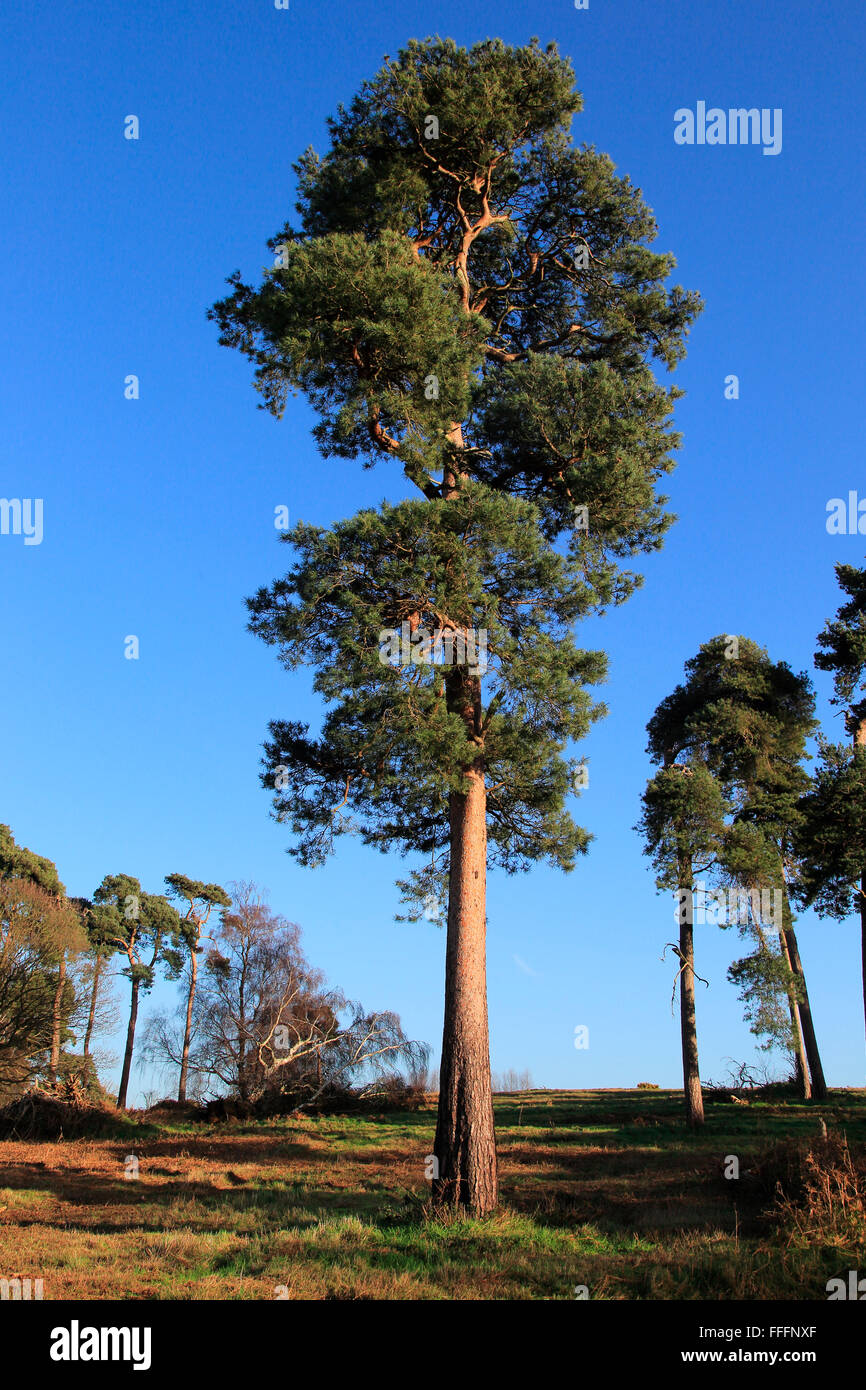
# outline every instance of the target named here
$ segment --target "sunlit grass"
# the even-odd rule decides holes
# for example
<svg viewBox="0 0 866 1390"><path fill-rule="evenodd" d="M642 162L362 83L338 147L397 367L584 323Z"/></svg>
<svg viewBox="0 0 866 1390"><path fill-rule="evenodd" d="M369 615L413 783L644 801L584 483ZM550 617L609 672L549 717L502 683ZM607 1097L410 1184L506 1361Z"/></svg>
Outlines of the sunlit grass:
<svg viewBox="0 0 866 1390"><path fill-rule="evenodd" d="M866 1240L855 1224L843 1234L809 1239L762 1221L747 1184L725 1183L720 1172L725 1154L738 1154L747 1173L749 1156L785 1137L809 1138L818 1132L818 1116L853 1145L866 1140L866 1094L838 1093L823 1107L796 1104L708 1105L705 1129L692 1135L682 1122L682 1098L671 1091L530 1093L496 1098L502 1208L487 1220L447 1220L430 1213L424 1167L436 1127L433 1105L412 1114L285 1119L206 1126L149 1125L121 1143L114 1139L0 1146L6 1184L0 1191L0 1274L43 1277L46 1298L277 1299L572 1299L583 1286L594 1299L823 1298L826 1280L844 1268L866 1265ZM123 1180L123 1156L134 1149L140 1160L140 1180Z"/></svg>

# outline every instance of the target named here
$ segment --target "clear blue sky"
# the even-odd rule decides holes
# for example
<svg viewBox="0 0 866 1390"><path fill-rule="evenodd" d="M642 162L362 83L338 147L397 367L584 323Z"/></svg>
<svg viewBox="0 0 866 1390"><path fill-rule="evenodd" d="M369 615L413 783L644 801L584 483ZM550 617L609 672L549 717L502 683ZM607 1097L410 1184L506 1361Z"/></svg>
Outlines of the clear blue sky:
<svg viewBox="0 0 866 1390"><path fill-rule="evenodd" d="M295 0L282 12L269 0L42 5L7 0L1 14L4 246L1 496L44 499L43 544L0 535L3 744L0 814L21 842L55 859L70 892L89 895L106 872L132 872L153 892L173 870L211 881L252 878L268 889L273 906L302 925L308 956L353 998L400 1011L408 1032L439 1047L442 1020L444 932L394 922L402 863L347 841L323 870L297 868L258 781L259 746L271 717L318 719L308 674L284 675L270 650L246 633L243 598L286 568L273 523L275 505L322 525L400 492L394 472L321 459L310 440L311 411L296 399L280 423L257 408L247 362L219 346L205 314L235 267L254 279L269 258L265 244L294 208L292 162L307 145L325 148L325 118L410 37L555 41L572 59L585 106L574 135L605 150L645 193L684 283L707 301L677 381L688 391L677 412L685 443L669 490L679 519L635 599L582 634L610 652L609 715L586 743L591 783L574 810L597 839L572 876L541 869L517 880L494 874L489 888L489 993L493 1068L531 1069L535 1083L559 1087L681 1083L678 1023L670 1011L673 966L659 957L674 928L671 900L658 895L633 827L646 777L645 722L701 642L720 632L745 632L798 669L811 668L816 634L838 605L833 562L863 563L864 538L826 534L826 501L866 485L862 446L863 183L858 168L865 16L850 0L731 0L724 5L598 0L579 12L569 0L367 3ZM865 1084L858 925L807 918L798 927L818 1034L831 1084ZM724 971L740 950L734 931L697 929L702 1076L721 1078L727 1057L751 1058L754 1046ZM680 146L673 141L675 109L707 105L783 109L783 148ZM816 675L820 712L834 737L828 676ZM140 637L140 660L124 660L125 635ZM122 138L126 115L140 117L140 140ZM140 377L140 400L124 399L124 377ZM740 400L724 400L724 378L739 376ZM590 1026L589 1050L572 1045L578 1024Z"/></svg>

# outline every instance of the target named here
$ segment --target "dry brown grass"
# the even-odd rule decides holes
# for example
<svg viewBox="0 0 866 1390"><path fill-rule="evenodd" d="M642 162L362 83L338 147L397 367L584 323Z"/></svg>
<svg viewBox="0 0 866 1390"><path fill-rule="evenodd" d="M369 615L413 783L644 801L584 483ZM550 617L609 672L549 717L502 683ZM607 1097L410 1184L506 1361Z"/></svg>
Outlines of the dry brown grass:
<svg viewBox="0 0 866 1390"><path fill-rule="evenodd" d="M755 1161L754 1171L762 1190L773 1201L767 1212L768 1219L781 1222L789 1231L792 1240L799 1238L848 1245L853 1241L866 1244L866 1159L862 1147L853 1154L845 1136L831 1134L813 1141L781 1141Z"/></svg>
<svg viewBox="0 0 866 1390"><path fill-rule="evenodd" d="M575 1286L586 1284L592 1298L821 1298L828 1277L866 1263L866 1248L849 1219L863 1195L841 1161L817 1166L816 1111L800 1106L715 1107L702 1135L686 1132L677 1094L645 1091L626 1093L531 1093L496 1101L502 1208L490 1221L443 1222L426 1211L425 1157L431 1150L436 1116L431 1102L417 1113L287 1119L213 1126L170 1124L133 1129L134 1136L0 1144L0 1276L43 1277L46 1298L202 1299L343 1298L382 1299L572 1298ZM753 1174L770 1141L784 1138L805 1149L801 1168L807 1201L793 1201L768 1229L760 1214L774 1195ZM822 1112L845 1120L852 1159L866 1131L866 1096L847 1096ZM720 1179L721 1160L738 1152L751 1178L738 1184ZM138 1180L125 1180L124 1162L130 1152L138 1158Z"/></svg>

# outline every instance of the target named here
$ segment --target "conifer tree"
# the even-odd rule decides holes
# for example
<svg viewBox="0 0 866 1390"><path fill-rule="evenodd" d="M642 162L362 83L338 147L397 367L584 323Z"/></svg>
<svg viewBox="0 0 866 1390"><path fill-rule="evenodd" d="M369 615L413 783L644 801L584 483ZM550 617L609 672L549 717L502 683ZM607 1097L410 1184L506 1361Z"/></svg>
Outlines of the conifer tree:
<svg viewBox="0 0 866 1390"><path fill-rule="evenodd" d="M842 919L860 910L864 1015L866 1019L866 570L839 563L835 572L847 599L819 636L815 666L833 674L834 694L831 702L843 711L846 730L853 740L850 747L820 739L820 765L811 787L801 804L804 821L797 840L802 862L801 898L808 905L814 905L821 915Z"/></svg>
<svg viewBox="0 0 866 1390"><path fill-rule="evenodd" d="M678 900L679 941L674 950L680 965L677 974L680 993L681 1036L686 1120L691 1129L705 1123L699 1068L695 991L694 917L695 883L698 875L714 869L722 858L728 804L718 780L696 755L680 763L665 754L663 765L650 780L643 796L643 812L638 827L645 839L645 852L652 856L659 889L674 890ZM655 726L661 739L667 742L657 710Z"/></svg>
<svg viewBox="0 0 866 1390"><path fill-rule="evenodd" d="M744 636L724 635L705 643L685 666L686 680L659 707L649 724L650 750L657 758L673 760L685 753L699 753L733 802L735 825L752 827L753 868L740 867L746 887L754 887L756 877L771 870L772 882L764 885L781 893L780 942L792 973L791 1006L797 1027L801 1028L809 1075L802 1077L804 1089L823 1099L826 1087L790 905L790 891L797 874L793 837L799 813L797 804L809 781L802 764L807 739L816 726L813 694L808 675L793 673L785 662L772 663L765 650Z"/></svg>
<svg viewBox="0 0 866 1390"><path fill-rule="evenodd" d="M264 406L279 416L289 391L302 390L320 417L313 433L324 456L396 462L421 499L363 513L326 531L300 526L290 536L300 556L291 574L251 600L251 625L292 666L306 660L317 666L316 687L331 704L320 737L287 721L273 724L266 772L278 815L291 820L300 858L313 863L330 850L335 834L357 828L370 844L429 855L431 868L410 878L410 887L447 884L446 992L434 1196L481 1214L495 1206L497 1191L488 1047L485 963L485 881L488 861L515 870L543 857L568 869L588 841L563 809L570 769L560 753L598 713L583 688L603 675L603 658L577 649L568 629L579 618L625 599L639 581L620 561L660 545L671 519L656 488L679 442L669 424L676 392L657 383L649 362L675 367L700 300L678 287L664 289L674 259L648 249L657 229L639 191L593 148L572 146L569 125L581 106L570 65L552 46L511 48L493 39L466 50L449 40L410 41L329 123L330 147L323 159L308 150L297 165L300 226L287 226L269 243L276 259L257 289L232 276L231 293L211 310L224 342L253 360ZM552 547L565 534L568 556Z"/></svg>
<svg viewBox="0 0 866 1390"><path fill-rule="evenodd" d="M16 843L8 824L0 824L0 877L6 877L26 880L59 899L65 898L66 890L59 878L56 866L52 861Z"/></svg>
<svg viewBox="0 0 866 1390"><path fill-rule="evenodd" d="M183 917L180 930L181 941L189 955L190 970L178 1092L178 1102L186 1101L193 1014L198 976L198 957L202 949L201 942L213 907L218 905L225 908L231 906L231 898L222 886L193 880L183 874L171 874L164 879L171 895L186 903L188 908ZM183 966L179 956L171 962L178 973Z"/></svg>
<svg viewBox="0 0 866 1390"><path fill-rule="evenodd" d="M182 919L165 897L144 892L137 878L122 874L106 876L93 895L94 915L97 930L114 943L115 949L127 959L123 972L130 981L130 1009L122 1070L116 1106L121 1110L126 1107L134 1046L140 993L149 991L155 982L157 965L162 961L168 964L170 974L175 973L173 960L166 956L167 949L178 949Z"/></svg>
<svg viewBox="0 0 866 1390"><path fill-rule="evenodd" d="M741 818L728 829L722 858L731 883L736 886L737 908L736 919L742 935L754 938L754 949L750 954L731 963L727 977L736 985L752 1032L764 1040L758 1044L764 1051L779 1046L793 1058L795 1082L804 1099L812 1098L812 1084L801 1015L803 988L791 965L789 942L793 926L786 884L780 882L778 845L763 823ZM790 803L784 818L783 833L787 834L796 818Z"/></svg>

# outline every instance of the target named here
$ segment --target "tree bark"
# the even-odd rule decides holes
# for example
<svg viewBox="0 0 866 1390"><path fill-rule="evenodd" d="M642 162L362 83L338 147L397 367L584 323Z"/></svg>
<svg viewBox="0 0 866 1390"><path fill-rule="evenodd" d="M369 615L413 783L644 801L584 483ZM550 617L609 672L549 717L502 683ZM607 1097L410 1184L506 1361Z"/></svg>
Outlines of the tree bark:
<svg viewBox="0 0 866 1390"><path fill-rule="evenodd" d="M476 1217L491 1212L497 1205L498 1185L490 1067L486 980L486 789L483 770L477 766L468 773L469 791L450 795L450 867L446 962L445 1005L438 1113L434 1152L439 1167L433 1182L433 1201L438 1204L457 1205Z"/></svg>
<svg viewBox="0 0 866 1390"><path fill-rule="evenodd" d="M782 929L779 933L780 949L788 968L790 981L788 992L789 1011L793 1029L794 1047L795 1082L804 1101L812 1099L813 1089L811 1062L806 1044L806 1031L799 995L805 997L805 980L794 935L789 900L783 872L783 914ZM823 1079L810 1013L809 1020L813 1045L819 1073ZM793 952L790 946L793 937Z"/></svg>
<svg viewBox="0 0 866 1390"><path fill-rule="evenodd" d="M860 903L862 984L864 1007L864 1022L866 1022L866 871L863 872L860 883Z"/></svg>
<svg viewBox="0 0 866 1390"><path fill-rule="evenodd" d="M437 1122L433 1153L437 1163L432 1184L433 1204L460 1208L474 1216L483 1216L497 1208L498 1182L490 1066L486 974L486 947L487 797L483 760L481 681L462 667L449 670L445 682L447 707L463 719L468 737L478 750L476 762L467 770L468 791L449 795L449 890L445 982L445 1002ZM450 500L457 496L463 476L458 460L464 445L461 422L453 422L447 434L456 458L443 469L442 496Z"/></svg>
<svg viewBox="0 0 866 1390"><path fill-rule="evenodd" d="M190 986L188 995L185 1026L178 1094L178 1101L183 1103L186 1099L189 1057L191 1038L193 1009L197 983L197 953L194 946L191 950L191 965Z"/></svg>
<svg viewBox="0 0 866 1390"><path fill-rule="evenodd" d="M792 1029L795 1076L795 1083L803 1099L811 1099L811 1088L797 999L795 994L794 977L789 953L783 931L779 933L781 955L786 963L789 974L786 992ZM770 951L760 913L760 889L752 882L749 887L753 908L753 922L761 950L765 955L769 955Z"/></svg>
<svg viewBox="0 0 866 1390"><path fill-rule="evenodd" d="M826 1099L827 1088L816 1037L804 972L799 953L797 940L793 925L787 925L783 933L783 940L792 972L798 983L800 998L797 1002L797 1012L802 1031L802 1038L811 1081L811 1097L817 1100Z"/></svg>
<svg viewBox="0 0 866 1390"><path fill-rule="evenodd" d="M117 1108L122 1109L126 1107L129 1079L130 1075L137 1015L139 989L140 981L135 978L132 982L130 1014L121 1079L117 1101Z"/></svg>
<svg viewBox="0 0 866 1390"><path fill-rule="evenodd" d="M89 1055L92 1035L94 1030L99 984L104 961L103 957L98 951L95 957L93 978L87 1026L83 1046L83 1052L85 1056Z"/></svg>
<svg viewBox="0 0 866 1390"><path fill-rule="evenodd" d="M791 979L793 983L788 995L789 1009L794 1035L795 1080L803 1099L809 1101L812 1097L812 1088L800 1004L793 991L793 984L799 984L800 978L794 969L786 931L781 931L780 936L780 946L789 970Z"/></svg>
<svg viewBox="0 0 866 1390"><path fill-rule="evenodd" d="M861 956L862 985L864 1005L864 1023L866 1023L866 867L864 867L860 882ZM866 746L866 719L858 718L855 726L853 742L855 749Z"/></svg>
<svg viewBox="0 0 866 1390"><path fill-rule="evenodd" d="M50 1071L52 1080L56 1080L59 1067L61 1022L61 1009L67 970L65 954L61 953L58 974L58 981L53 1003L53 1016L52 1039L50 1057Z"/></svg>
<svg viewBox="0 0 866 1390"><path fill-rule="evenodd" d="M704 1110L699 1071L694 979L692 865L680 857L680 896L687 891L689 896L681 901L680 910L679 954L680 964L680 1009L685 1111L689 1128L697 1128L704 1124Z"/></svg>
<svg viewBox="0 0 866 1390"><path fill-rule="evenodd" d="M246 997L247 951L243 951L238 993L238 1039L237 1062L237 1086L240 1099L245 1100L249 1099L249 1086L247 1076L247 1050L246 1046L247 1028L245 997Z"/></svg>
<svg viewBox="0 0 866 1390"><path fill-rule="evenodd" d="M789 1009L794 1039L794 1056L795 1084L803 1099L811 1099L811 1086L803 1038L802 1026L797 1002L790 992L788 996Z"/></svg>

